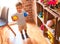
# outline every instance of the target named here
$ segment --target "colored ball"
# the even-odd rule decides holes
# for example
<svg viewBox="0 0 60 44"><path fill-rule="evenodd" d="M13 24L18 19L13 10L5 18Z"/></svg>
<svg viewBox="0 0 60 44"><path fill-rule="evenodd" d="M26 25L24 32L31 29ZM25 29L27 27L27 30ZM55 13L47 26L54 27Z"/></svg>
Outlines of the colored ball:
<svg viewBox="0 0 60 44"><path fill-rule="evenodd" d="M14 15L16 16L12 16L12 20L15 21L19 20L18 19L18 16Z"/></svg>
<svg viewBox="0 0 60 44"><path fill-rule="evenodd" d="M24 17L26 17L28 15L27 12L24 12Z"/></svg>
<svg viewBox="0 0 60 44"><path fill-rule="evenodd" d="M40 26L41 30L44 30L44 25L43 24Z"/></svg>

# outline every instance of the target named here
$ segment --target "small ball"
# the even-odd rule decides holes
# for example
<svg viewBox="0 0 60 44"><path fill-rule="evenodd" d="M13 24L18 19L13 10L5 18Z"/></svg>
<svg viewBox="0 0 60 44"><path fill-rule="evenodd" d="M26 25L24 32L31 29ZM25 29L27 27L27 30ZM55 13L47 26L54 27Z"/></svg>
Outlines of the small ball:
<svg viewBox="0 0 60 44"><path fill-rule="evenodd" d="M12 16L12 20L15 21L19 20L18 19L18 16L14 15L16 16Z"/></svg>
<svg viewBox="0 0 60 44"><path fill-rule="evenodd" d="M29 14L27 12L24 12L24 17L25 17Z"/></svg>

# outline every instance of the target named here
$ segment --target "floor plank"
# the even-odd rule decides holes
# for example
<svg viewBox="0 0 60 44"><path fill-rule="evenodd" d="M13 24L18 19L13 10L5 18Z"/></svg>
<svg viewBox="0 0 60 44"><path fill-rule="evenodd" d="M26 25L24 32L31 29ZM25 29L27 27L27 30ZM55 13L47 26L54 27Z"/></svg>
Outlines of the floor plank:
<svg viewBox="0 0 60 44"><path fill-rule="evenodd" d="M40 27L39 29L36 25L27 23L27 32L30 38L25 39L27 40L22 40L21 34L18 30L18 26L16 24L14 25L9 26L14 30L14 32L18 35L15 37L14 35L9 29L7 26L3 28L3 31L1 32L3 37L4 42L3 40L4 44L13 44L11 43L16 44L24 44L22 43L27 44L48 44L48 43L44 37L42 31L41 32ZM0 36L1 38L1 34ZM0 41L1 42L1 39ZM0 44L1 44L2 43L0 43Z"/></svg>

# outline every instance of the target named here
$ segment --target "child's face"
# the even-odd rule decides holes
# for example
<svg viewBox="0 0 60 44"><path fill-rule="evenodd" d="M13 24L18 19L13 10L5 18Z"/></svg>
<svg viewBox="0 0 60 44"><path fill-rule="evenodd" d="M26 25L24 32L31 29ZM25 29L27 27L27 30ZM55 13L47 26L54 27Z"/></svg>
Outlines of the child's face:
<svg viewBox="0 0 60 44"><path fill-rule="evenodd" d="M15 7L17 8L17 12L21 13L22 11L22 5L20 6Z"/></svg>

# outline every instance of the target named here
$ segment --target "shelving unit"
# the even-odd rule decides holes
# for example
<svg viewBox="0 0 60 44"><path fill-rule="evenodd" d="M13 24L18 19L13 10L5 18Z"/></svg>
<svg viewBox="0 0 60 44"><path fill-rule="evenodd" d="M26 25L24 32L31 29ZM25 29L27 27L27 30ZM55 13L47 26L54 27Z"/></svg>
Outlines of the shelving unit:
<svg viewBox="0 0 60 44"><path fill-rule="evenodd" d="M37 15L37 22L38 26L41 26L42 23L44 26L44 34L46 34L47 32L48 36L48 37L50 40L52 44L59 44L58 40L59 36L60 36L58 32L59 28L60 24L59 26L60 23L58 23L58 18L59 20L60 16L58 15L59 14L53 11L48 7L45 7L47 6L42 3L38 1L37 2L37 13L39 14L40 11L44 12L43 13L43 18L39 17L39 15ZM48 20L52 20L50 19L54 19L55 24L55 28L53 29L47 26L46 24ZM54 30L54 34L53 32ZM49 38L49 37L50 37L51 38ZM52 40L53 41L51 41L51 40Z"/></svg>

